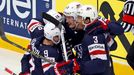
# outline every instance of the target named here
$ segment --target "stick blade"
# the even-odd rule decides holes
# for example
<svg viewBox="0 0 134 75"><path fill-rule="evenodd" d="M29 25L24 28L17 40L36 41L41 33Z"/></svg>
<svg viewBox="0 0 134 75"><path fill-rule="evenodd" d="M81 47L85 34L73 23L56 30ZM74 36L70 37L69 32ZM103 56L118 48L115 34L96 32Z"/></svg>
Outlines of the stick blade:
<svg viewBox="0 0 134 75"><path fill-rule="evenodd" d="M54 18L50 15L45 12L42 12L42 17L47 20L51 22L57 26L58 26L60 22Z"/></svg>

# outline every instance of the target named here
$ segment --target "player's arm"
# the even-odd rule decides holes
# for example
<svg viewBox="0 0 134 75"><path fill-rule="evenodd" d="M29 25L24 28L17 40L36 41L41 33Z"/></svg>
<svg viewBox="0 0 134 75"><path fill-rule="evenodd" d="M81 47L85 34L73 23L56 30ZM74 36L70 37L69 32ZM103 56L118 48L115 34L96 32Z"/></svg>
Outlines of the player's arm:
<svg viewBox="0 0 134 75"><path fill-rule="evenodd" d="M30 74L30 63L29 62L31 55L27 53L25 54L24 54L23 58L21 60L21 73L18 75L26 75Z"/></svg>
<svg viewBox="0 0 134 75"><path fill-rule="evenodd" d="M23 55L23 56L21 60L21 71L20 75L29 75L30 73L30 68L31 66L29 62L31 58L31 54L27 52ZM28 48L30 48L30 45L28 45Z"/></svg>
<svg viewBox="0 0 134 75"><path fill-rule="evenodd" d="M110 22L108 25L108 29L110 33L110 34L115 35L120 35L124 33L124 30L120 24L121 23L114 22Z"/></svg>
<svg viewBox="0 0 134 75"><path fill-rule="evenodd" d="M113 35L119 35L124 33L124 30L120 24L121 23L116 22L112 22L109 20L105 18L99 17L98 22L99 20L101 27L102 25L103 30L107 31Z"/></svg>
<svg viewBox="0 0 134 75"><path fill-rule="evenodd" d="M117 42L115 41L113 36L112 36L108 33L104 33L106 40L108 48L109 46L110 51L116 50L117 46Z"/></svg>
<svg viewBox="0 0 134 75"><path fill-rule="evenodd" d="M27 29L32 39L35 38L40 37L38 36L43 35L43 29L44 25L43 27L44 24L41 24L43 23L38 20L34 19L32 19L29 23L27 27Z"/></svg>

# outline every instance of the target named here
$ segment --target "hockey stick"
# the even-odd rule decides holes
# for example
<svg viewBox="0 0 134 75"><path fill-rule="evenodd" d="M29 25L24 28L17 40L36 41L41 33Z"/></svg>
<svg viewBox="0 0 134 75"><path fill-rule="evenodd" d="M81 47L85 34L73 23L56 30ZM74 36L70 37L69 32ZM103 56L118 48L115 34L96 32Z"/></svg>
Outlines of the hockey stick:
<svg viewBox="0 0 134 75"><path fill-rule="evenodd" d="M61 31L61 38L63 49L65 60L66 62L68 59L66 49L65 41L64 36L64 30L65 30L62 24L57 20L50 15L44 12L42 13L42 17L56 25Z"/></svg>
<svg viewBox="0 0 134 75"><path fill-rule="evenodd" d="M0 36L2 40L10 44L23 50L28 52L38 58L44 59L43 60L48 62L52 64L55 64L55 62L49 59L46 59L48 58L38 54L32 50L28 49L25 48L20 45L13 42L7 39L7 37L5 35L3 28L3 21L1 17L0 18Z"/></svg>
<svg viewBox="0 0 134 75"><path fill-rule="evenodd" d="M13 72L13 71L6 67L0 64L0 70L4 71L10 74L11 75L17 75L17 74Z"/></svg>
<svg viewBox="0 0 134 75"><path fill-rule="evenodd" d="M61 23L50 15L45 12L44 13L43 11L41 16L45 19L51 22L57 26ZM60 28L61 28L61 27L60 26Z"/></svg>
<svg viewBox="0 0 134 75"><path fill-rule="evenodd" d="M14 73L14 72L7 68L5 68L5 71L12 75L18 75Z"/></svg>
<svg viewBox="0 0 134 75"><path fill-rule="evenodd" d="M62 25L61 32L61 38L63 49L63 50L65 57L65 61L69 61L68 60L66 49L65 41L64 34L64 30L65 30L63 26Z"/></svg>

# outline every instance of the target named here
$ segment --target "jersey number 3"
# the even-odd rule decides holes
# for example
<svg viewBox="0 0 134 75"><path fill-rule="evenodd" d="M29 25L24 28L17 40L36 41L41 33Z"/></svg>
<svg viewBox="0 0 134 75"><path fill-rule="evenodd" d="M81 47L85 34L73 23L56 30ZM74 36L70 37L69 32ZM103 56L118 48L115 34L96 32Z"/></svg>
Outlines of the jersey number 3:
<svg viewBox="0 0 134 75"><path fill-rule="evenodd" d="M93 36L94 42L94 43L98 43L98 37L97 36Z"/></svg>

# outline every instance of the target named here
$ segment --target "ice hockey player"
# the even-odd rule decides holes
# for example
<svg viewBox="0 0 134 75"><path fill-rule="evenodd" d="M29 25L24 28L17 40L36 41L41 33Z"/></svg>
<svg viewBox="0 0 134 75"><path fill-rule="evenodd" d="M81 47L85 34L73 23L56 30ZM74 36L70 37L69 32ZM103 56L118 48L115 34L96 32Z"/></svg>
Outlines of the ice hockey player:
<svg viewBox="0 0 134 75"><path fill-rule="evenodd" d="M31 20L28 25L28 27L27 25L28 31L31 37L31 39L41 37L39 36L44 35L44 28L45 24L46 24L50 21L45 20L44 18L40 19L37 18L35 19L36 18L32 19ZM22 70L20 74L26 75L30 73L30 69L31 65L30 67L31 63L30 65L29 61L31 57L31 56L27 51L22 58L21 61L21 68ZM53 10L50 10L46 13L50 15L51 15L51 16L59 21L61 21L61 17L62 18L60 14ZM30 48L30 45L27 47Z"/></svg>
<svg viewBox="0 0 134 75"><path fill-rule="evenodd" d="M79 44L83 38L84 36L85 31L81 30L77 30L79 29L79 25L78 27L76 24L77 10L83 5L78 2L72 2L68 4L65 8L63 13L65 16L65 23L64 23L66 27L69 27L64 29L69 29L66 31L71 31L69 33L67 32L65 35L65 39L68 41L66 42L68 47L69 45L70 47L66 49L69 50L70 54L69 53L70 56L68 57L74 58L72 57L76 56L75 52L70 51L74 48L74 46Z"/></svg>
<svg viewBox="0 0 134 75"><path fill-rule="evenodd" d="M78 9L82 6L79 2L73 2L69 4L68 4L65 9L64 12L64 16L65 14L66 21L68 24L67 25L74 31L75 35L74 34L75 38L70 41L76 42L75 43L74 45L73 43L73 48L75 46L75 47L80 49L79 46L81 44L79 44L82 40L85 32L83 30L83 26L76 24L77 13ZM110 37L109 38L108 44L110 45L110 50L115 50L117 45L115 41ZM104 23L106 26L106 23L110 22L106 19L102 20L104 19L100 18L100 24L101 22L104 26ZM74 48L73 50L75 55L80 55L81 53L81 51L77 51L77 54L74 50ZM100 31L102 32L107 29L105 27L107 26L103 27L104 28L101 27L102 30ZM82 56L77 56L80 57ZM99 27L98 29L100 29ZM97 28L96 29L97 31Z"/></svg>
<svg viewBox="0 0 134 75"><path fill-rule="evenodd" d="M129 32L130 30L134 35L134 0L127 0L124 5L123 14L122 20L121 24L123 28L125 31L125 32ZM127 60L129 64L132 68L134 71L134 58L133 60L134 56L134 40L128 52L127 56Z"/></svg>
<svg viewBox="0 0 134 75"><path fill-rule="evenodd" d="M79 8L77 15L78 15L77 18L77 22L80 26L81 24L82 30L83 28L86 32L80 46L82 48L76 48L78 49L82 49L77 51L81 51L81 56L80 56L81 58L79 62L81 75L114 75L113 71L112 70L110 65L111 65L109 53L109 49L110 47L108 44L109 40L108 38L110 34L111 33L115 34L119 34L123 33L123 30L121 26L117 26L118 31L111 29L113 30L109 29L112 28L113 24L116 25L114 24L119 25L114 22L109 23L105 22L105 20L98 18L98 14L96 9L92 6L88 5L83 5L83 6ZM106 25L107 24L109 25Z"/></svg>
<svg viewBox="0 0 134 75"><path fill-rule="evenodd" d="M44 34L45 33L41 33L45 30L41 30L44 28L44 25L42 24L50 22L44 19L42 20L44 21L40 21L38 20L32 19L29 24L28 26L28 30L30 34L31 38L31 39L36 38ZM30 73L30 67L31 67L29 63L29 59L31 58L29 53L28 53L24 55L21 61L22 71L23 72L19 73L25 75ZM51 10L47 12L47 13L56 19L61 22L62 17L61 16L60 14L55 11ZM66 31L67 32L65 37L72 36L71 34L75 35L74 34L74 32L73 34L71 30L70 32L70 28L66 25L64 26ZM70 46L72 45L68 45L67 48L70 49ZM71 59L73 59L72 57Z"/></svg>
<svg viewBox="0 0 134 75"><path fill-rule="evenodd" d="M44 60L31 55L31 57L29 61L31 65L30 70L30 74L33 75L63 75L65 73L66 75L66 71L65 69L61 69L61 67L63 67L65 65L70 63L71 61L64 62L60 62L62 61L61 58L62 56L59 55L59 51L57 47L55 47L55 44L58 44L60 41L60 33L61 35L59 28L57 28L54 24L50 23L47 23L44 27L44 36L41 36L37 38L32 39L31 44L30 43L32 50L33 50L37 52L39 54L47 58L48 59L53 60L53 62L57 63L53 65L54 64L49 64L51 63ZM22 75L24 74L19 74Z"/></svg>
<svg viewBox="0 0 134 75"><path fill-rule="evenodd" d="M134 3L133 4L134 0L127 0L124 5L123 14L122 20L121 24L125 31L126 32L132 31L133 34L134 32L134 20L133 22L134 18L134 9L133 11L134 5L133 7Z"/></svg>

